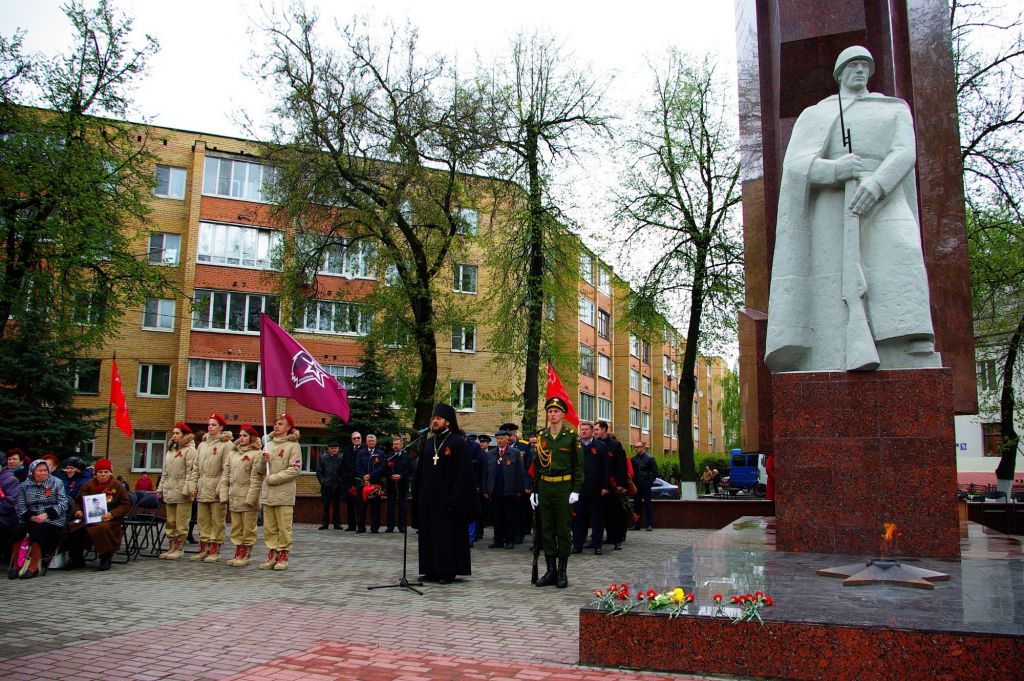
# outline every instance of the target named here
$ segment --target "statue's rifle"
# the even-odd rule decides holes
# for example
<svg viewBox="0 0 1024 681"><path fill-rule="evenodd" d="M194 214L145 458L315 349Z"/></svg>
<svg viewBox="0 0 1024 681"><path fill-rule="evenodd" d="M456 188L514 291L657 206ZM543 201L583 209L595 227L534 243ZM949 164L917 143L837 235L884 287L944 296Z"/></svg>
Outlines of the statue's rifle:
<svg viewBox="0 0 1024 681"><path fill-rule="evenodd" d="M845 370L874 370L880 365L873 337L866 317L865 298L867 287L861 259L860 236L860 217L850 209L859 184L859 178L846 179L843 209L843 251L842 294L848 310L845 338ZM842 142L852 155L852 134L845 121L840 89L838 100Z"/></svg>

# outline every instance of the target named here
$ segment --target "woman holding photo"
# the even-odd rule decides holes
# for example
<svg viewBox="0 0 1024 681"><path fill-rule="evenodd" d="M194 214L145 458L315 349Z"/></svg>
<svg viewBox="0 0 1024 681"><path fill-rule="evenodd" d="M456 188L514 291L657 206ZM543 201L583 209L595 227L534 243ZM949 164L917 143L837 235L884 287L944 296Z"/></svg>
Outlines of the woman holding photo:
<svg viewBox="0 0 1024 681"><path fill-rule="evenodd" d="M82 485L77 501L77 508L73 517L69 538L70 568L84 567L83 551L91 547L95 548L100 561L98 570L105 571L110 569L113 554L120 549L122 537L122 520L130 509L130 502L125 488L114 480L111 461L101 458L94 464L95 476ZM90 497L103 494L106 499L106 512L97 523L86 523L86 505L99 500Z"/></svg>

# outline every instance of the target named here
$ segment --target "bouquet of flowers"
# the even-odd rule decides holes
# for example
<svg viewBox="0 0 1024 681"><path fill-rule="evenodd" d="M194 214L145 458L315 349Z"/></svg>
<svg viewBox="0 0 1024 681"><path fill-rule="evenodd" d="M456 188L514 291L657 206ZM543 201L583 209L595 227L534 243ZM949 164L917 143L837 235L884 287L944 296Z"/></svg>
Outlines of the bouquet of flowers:
<svg viewBox="0 0 1024 681"><path fill-rule="evenodd" d="M596 599L589 604L595 606L600 610L607 610L609 615L623 615L632 610L635 605L631 598L628 584L625 583L621 584L613 584L606 590L598 590L594 592Z"/></svg>
<svg viewBox="0 0 1024 681"><path fill-rule="evenodd" d="M687 604L694 600L693 594L688 593L679 586L667 592L659 594L653 589L650 589L646 592L640 592L637 596L638 601L646 601L648 610L655 611L665 608L670 608L669 613L670 618L677 617L682 614Z"/></svg>
<svg viewBox="0 0 1024 681"><path fill-rule="evenodd" d="M767 607L772 607L774 603L772 598L760 590L752 594L733 595L730 599L730 603L737 604L740 608L740 613L733 621L734 624L745 621L750 622L756 620L763 625L764 622L760 614L761 609Z"/></svg>

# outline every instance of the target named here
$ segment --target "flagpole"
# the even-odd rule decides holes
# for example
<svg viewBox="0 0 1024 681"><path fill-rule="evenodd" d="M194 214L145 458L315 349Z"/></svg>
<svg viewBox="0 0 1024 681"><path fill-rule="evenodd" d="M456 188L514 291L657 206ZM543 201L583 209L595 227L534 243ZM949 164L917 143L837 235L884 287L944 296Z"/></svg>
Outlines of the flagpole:
<svg viewBox="0 0 1024 681"><path fill-rule="evenodd" d="M106 443L105 458L109 461L109 452L111 436L112 403L112 402L108 397L108 413L107 434ZM116 361L116 349L113 353L112 361ZM111 377L111 381L113 381L113 371Z"/></svg>

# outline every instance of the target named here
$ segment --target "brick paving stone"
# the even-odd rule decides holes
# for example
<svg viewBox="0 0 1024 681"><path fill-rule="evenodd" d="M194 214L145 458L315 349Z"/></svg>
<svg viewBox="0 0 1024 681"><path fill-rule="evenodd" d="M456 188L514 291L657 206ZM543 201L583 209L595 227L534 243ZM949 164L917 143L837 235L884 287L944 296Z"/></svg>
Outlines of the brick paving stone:
<svg viewBox="0 0 1024 681"><path fill-rule="evenodd" d="M104 590L116 595L122 611L97 616L91 599L53 598L52 593L91 593L99 582L94 570L57 572L29 582L0 582L0 631L38 631L32 642L6 641L0 648L0 679L57 678L62 681L93 678L89 670L71 668L68 662L103 656L106 678L172 679L285 678L282 674L319 674L327 678L433 679L462 678L576 679L596 673L596 679L669 678L636 673L578 668L578 610L597 588L620 582L710 534L704 530L659 530L630 536L624 550L600 556L578 555L569 559L569 589L535 588L529 582L531 557L525 546L501 552L472 549L473 575L451 585L425 584L423 597L402 589L367 590L367 586L397 582L401 569L401 534L358 536L349 533L319 534L312 525L295 526L295 551L286 574L269 574L255 569L144 559L116 566L102 577ZM416 575L415 537L410 537L410 578ZM374 665L384 659L391 668ZM84 630L83 621L97 624Z"/></svg>

